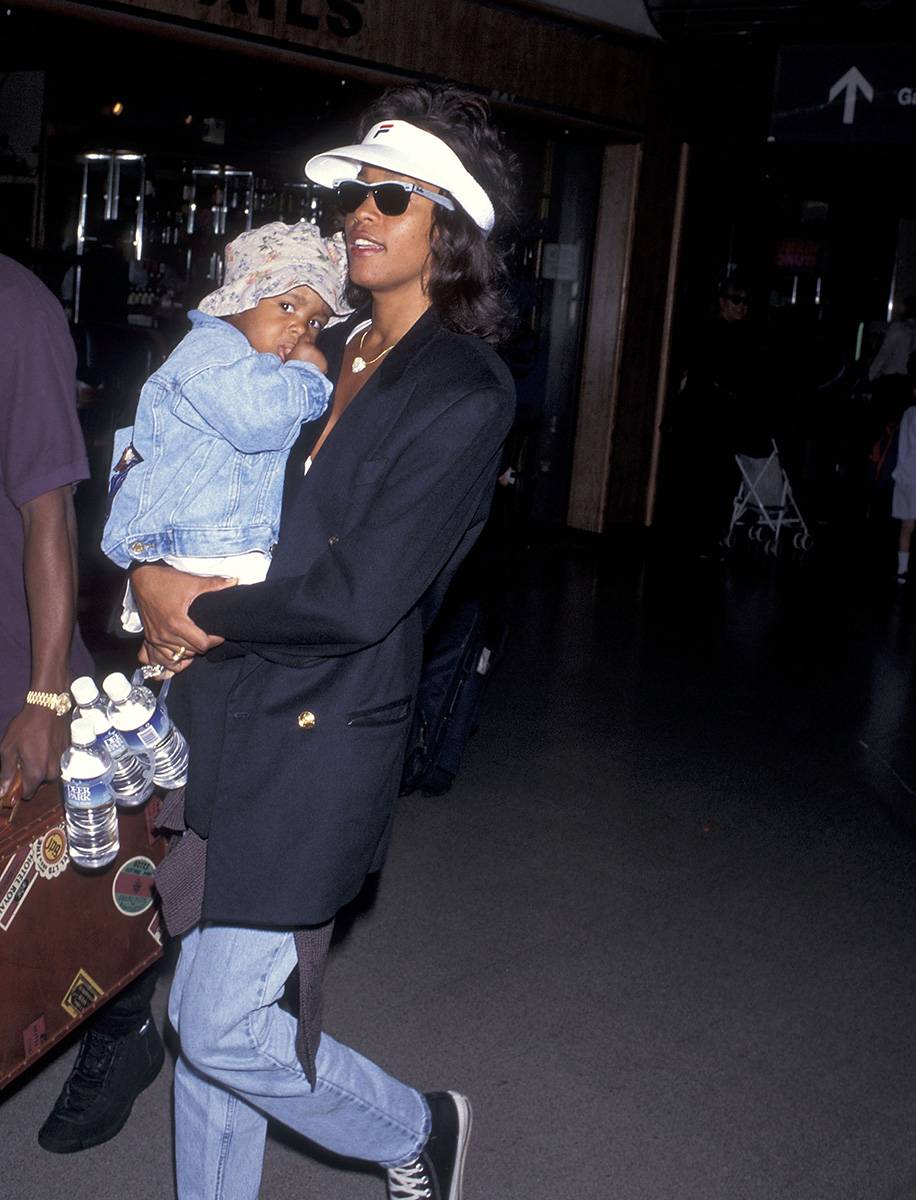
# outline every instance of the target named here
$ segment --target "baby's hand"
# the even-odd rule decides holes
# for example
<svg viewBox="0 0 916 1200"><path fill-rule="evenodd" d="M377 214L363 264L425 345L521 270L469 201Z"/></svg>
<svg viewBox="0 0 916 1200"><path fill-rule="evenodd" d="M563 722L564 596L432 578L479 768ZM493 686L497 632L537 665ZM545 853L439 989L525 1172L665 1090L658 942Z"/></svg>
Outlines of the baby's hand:
<svg viewBox="0 0 916 1200"><path fill-rule="evenodd" d="M288 356L288 360L311 363L317 367L319 371L326 374L328 365L324 354L304 336L298 341Z"/></svg>

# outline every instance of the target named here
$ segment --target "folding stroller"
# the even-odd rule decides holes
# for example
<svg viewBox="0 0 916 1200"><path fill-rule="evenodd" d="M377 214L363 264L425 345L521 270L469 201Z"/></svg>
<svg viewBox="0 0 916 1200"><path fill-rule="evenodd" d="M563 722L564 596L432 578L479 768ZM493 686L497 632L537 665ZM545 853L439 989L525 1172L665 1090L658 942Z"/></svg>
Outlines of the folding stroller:
<svg viewBox="0 0 916 1200"><path fill-rule="evenodd" d="M812 538L794 497L788 477L780 462L776 441L771 440L772 451L766 459L737 454L735 458L741 478L733 504L731 521L726 543L730 546L734 545L737 530L745 530L750 540L761 543L768 554L778 554L783 532L791 532L793 546L800 550L808 550L812 544Z"/></svg>

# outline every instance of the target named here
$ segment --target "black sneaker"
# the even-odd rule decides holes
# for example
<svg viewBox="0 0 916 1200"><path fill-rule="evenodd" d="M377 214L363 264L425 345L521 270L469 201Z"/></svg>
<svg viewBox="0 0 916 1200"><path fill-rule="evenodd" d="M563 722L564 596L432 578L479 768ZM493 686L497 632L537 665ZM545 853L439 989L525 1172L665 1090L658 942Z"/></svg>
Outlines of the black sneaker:
<svg viewBox="0 0 916 1200"><path fill-rule="evenodd" d="M418 1158L402 1167L388 1169L387 1174L389 1200L461 1200L463 1175L466 1153L471 1130L471 1107L467 1098L455 1092L426 1093L432 1117L431 1132Z"/></svg>
<svg viewBox="0 0 916 1200"><path fill-rule="evenodd" d="M164 1060L164 1049L154 1022L149 1018L139 1030L127 1035L113 1036L90 1028L84 1035L75 1064L50 1114L38 1132L38 1142L42 1148L53 1153L71 1153L101 1144L115 1136L126 1122L136 1098L158 1075Z"/></svg>

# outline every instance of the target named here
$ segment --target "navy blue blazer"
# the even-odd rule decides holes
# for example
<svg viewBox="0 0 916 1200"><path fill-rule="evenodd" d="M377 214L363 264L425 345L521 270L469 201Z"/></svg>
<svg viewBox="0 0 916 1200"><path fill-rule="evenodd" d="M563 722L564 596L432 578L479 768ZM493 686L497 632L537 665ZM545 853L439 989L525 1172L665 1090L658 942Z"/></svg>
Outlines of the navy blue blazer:
<svg viewBox="0 0 916 1200"><path fill-rule="evenodd" d="M422 658L423 612L433 607L486 521L502 449L514 413L514 386L506 366L483 341L448 331L430 309L401 340L351 402L305 475L304 462L326 419L308 424L289 458L278 544L265 582L204 594L189 610L198 625L228 642L173 680L169 709L192 745L186 803L188 825L208 840L204 919L285 928L326 922L360 890L366 875L383 861ZM338 375L347 333L359 315L330 331L323 343L332 379Z"/></svg>

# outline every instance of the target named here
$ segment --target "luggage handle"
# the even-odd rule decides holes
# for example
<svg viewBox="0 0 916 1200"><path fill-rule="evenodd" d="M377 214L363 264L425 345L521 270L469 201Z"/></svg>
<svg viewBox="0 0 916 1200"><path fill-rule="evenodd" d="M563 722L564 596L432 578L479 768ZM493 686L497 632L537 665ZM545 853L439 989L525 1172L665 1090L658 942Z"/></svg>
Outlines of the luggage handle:
<svg viewBox="0 0 916 1200"><path fill-rule="evenodd" d="M23 798L23 791L21 771L18 766L7 790L0 797L0 811L6 823L10 824L19 805Z"/></svg>

